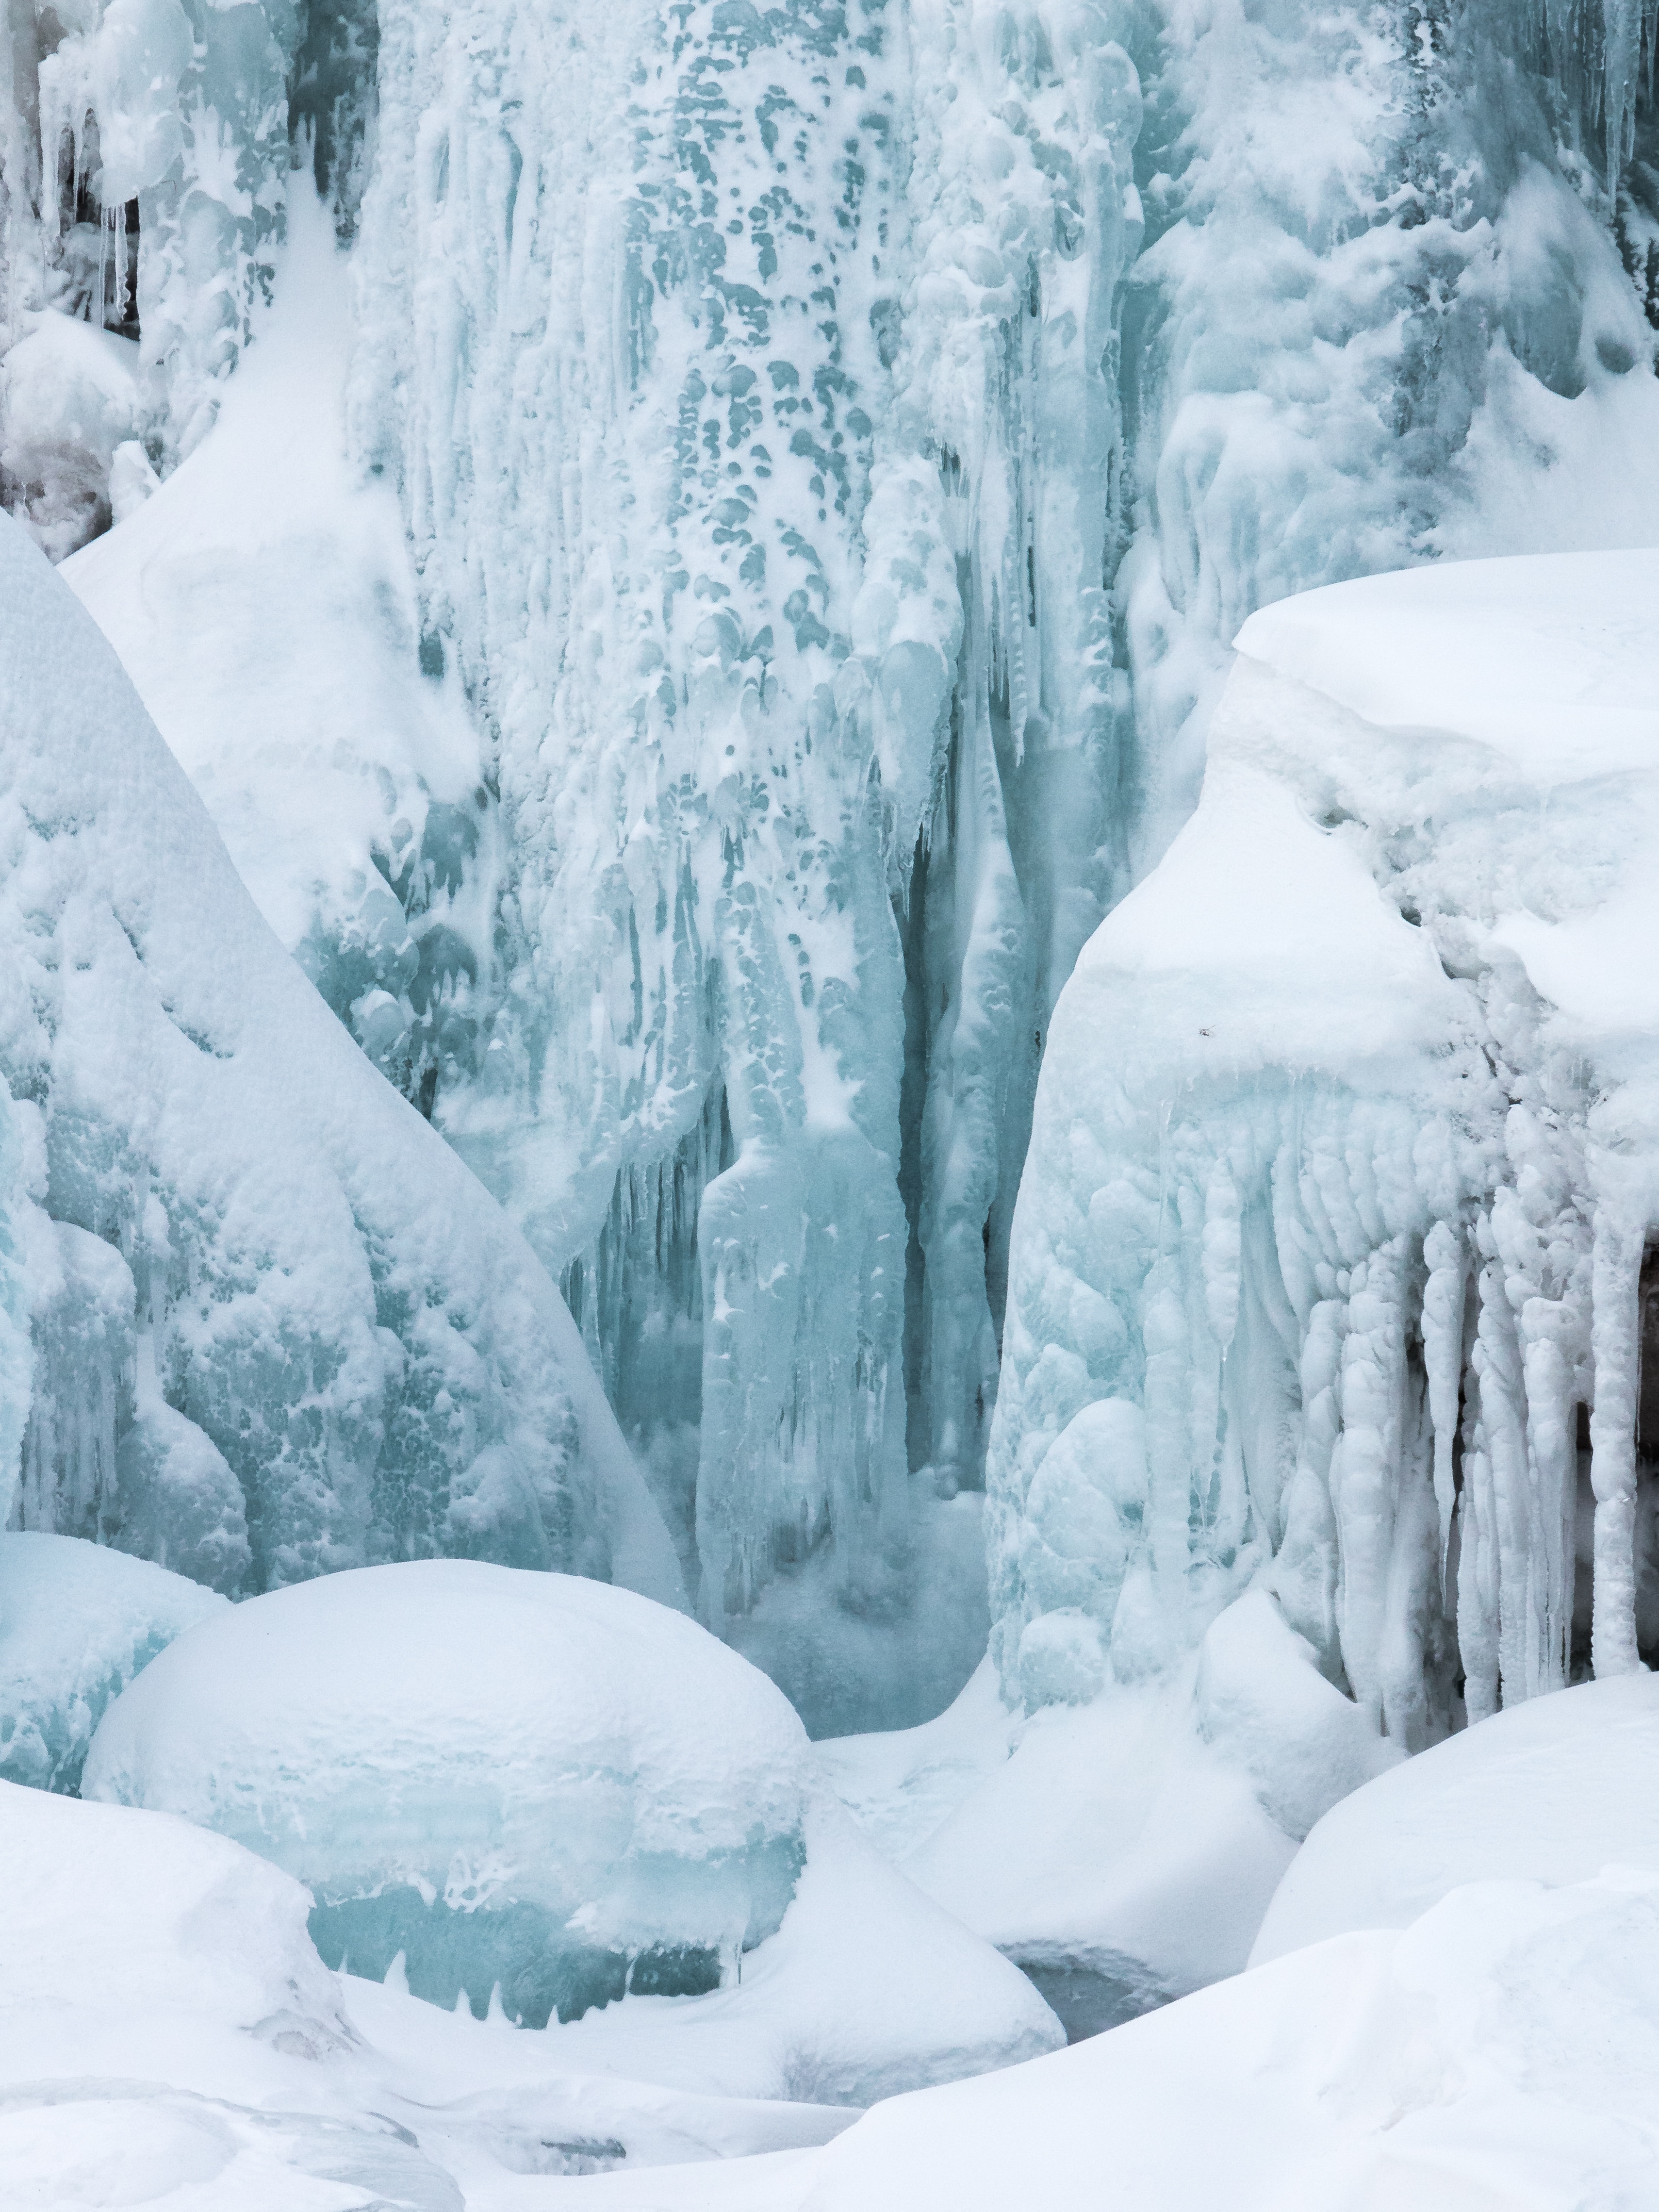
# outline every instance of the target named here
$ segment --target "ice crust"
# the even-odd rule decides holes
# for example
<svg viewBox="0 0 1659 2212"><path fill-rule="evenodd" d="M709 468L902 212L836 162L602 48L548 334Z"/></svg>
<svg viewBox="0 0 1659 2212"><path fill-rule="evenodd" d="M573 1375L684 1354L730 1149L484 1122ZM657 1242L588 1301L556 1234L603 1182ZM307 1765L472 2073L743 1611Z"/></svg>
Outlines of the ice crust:
<svg viewBox="0 0 1659 2212"><path fill-rule="evenodd" d="M106 1707L161 1650L187 1629L223 1610L226 1601L182 1576L79 1539L13 1531L0 1536L0 1780L75 1795L91 1739Z"/></svg>
<svg viewBox="0 0 1659 2212"><path fill-rule="evenodd" d="M483 2008L496 1986L509 2016L540 2027L635 1990L676 1996L735 1980L739 1956L775 1932L801 1871L807 1741L798 1718L768 1680L683 1616L630 1594L564 1575L514 1572L471 1561L428 1560L343 1573L244 1602L141 1679L101 1723L83 1784L88 1796L180 1814L273 1859L313 1891L313 1936L330 1962L380 1979L400 1954L410 1991L447 2006L465 1988Z"/></svg>
<svg viewBox="0 0 1659 2212"><path fill-rule="evenodd" d="M990 1501L997 1647L1010 1692L1040 1699L1051 1616L1071 1620L1097 1678L1127 1680L1167 1663L1245 1583L1259 1579L1376 1728L1407 1749L1565 1680L1572 1665L1628 1670L1653 1632L1646 1506L1634 1464L1643 1237L1655 1212L1651 983L1642 959L1659 732L1645 694L1659 556L1638 552L1470 563L1332 586L1255 616L1215 721L1200 808L1158 870L1121 907L1085 952L1058 1014L1018 1223ZM1140 1411L1094 1475L1111 1506L1102 1536L1069 1490L1051 1507L1042 1470L1076 1421L1115 1399ZM1081 1595L1059 1569L1070 1545L1095 1573Z"/></svg>
<svg viewBox="0 0 1659 2212"><path fill-rule="evenodd" d="M15 523L0 520L1 938L9 952L0 1012L0 1066L15 1096L15 1245L31 1313L34 1371L22 1460L0 1462L13 1522L135 1548L222 1585L260 1588L374 1558L447 1552L594 1572L682 1601L674 1554L552 1283L468 1171L368 1065L261 922L186 780L161 744L109 647Z"/></svg>

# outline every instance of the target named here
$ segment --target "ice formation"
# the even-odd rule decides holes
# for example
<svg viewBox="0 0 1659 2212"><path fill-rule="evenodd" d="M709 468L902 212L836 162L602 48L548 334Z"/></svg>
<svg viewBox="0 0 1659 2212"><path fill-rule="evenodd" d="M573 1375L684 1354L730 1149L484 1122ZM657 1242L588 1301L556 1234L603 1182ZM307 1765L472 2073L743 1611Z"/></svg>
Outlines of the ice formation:
<svg viewBox="0 0 1659 2212"><path fill-rule="evenodd" d="M78 1790L85 1756L104 1709L154 1657L185 1630L224 1609L225 1600L179 1574L80 1539L14 1531L0 1536L0 1780L72 1794Z"/></svg>
<svg viewBox="0 0 1659 2212"><path fill-rule="evenodd" d="M261 1588L332 1568L439 1551L587 1571L682 1601L674 1554L550 1279L464 1167L370 1067L260 921L189 784L156 737L112 652L16 525L0 518L0 939L6 950L0 1052L16 1134L7 1159L11 1243L0 1286L9 1314L27 1299L33 1366L22 1454L0 1462L12 1524L116 1543L223 1587ZM20 1413L23 1391L0 1386L4 1419Z"/></svg>
<svg viewBox="0 0 1659 2212"><path fill-rule="evenodd" d="M1156 1673L1247 1584L1262 1583L1376 1729L1408 1751L1570 1678L1632 1670L1659 1633L1652 1558L1647 1238L1659 1210L1653 1097L1657 1005L1640 948L1650 933L1659 728L1649 697L1659 555L1632 552L1473 562L1334 586L1256 614L1212 727L1206 787L1195 817L1087 950L1058 1012L1016 1236L1007 1357L990 1474L998 1650L1006 1686L1030 1704Z"/></svg>

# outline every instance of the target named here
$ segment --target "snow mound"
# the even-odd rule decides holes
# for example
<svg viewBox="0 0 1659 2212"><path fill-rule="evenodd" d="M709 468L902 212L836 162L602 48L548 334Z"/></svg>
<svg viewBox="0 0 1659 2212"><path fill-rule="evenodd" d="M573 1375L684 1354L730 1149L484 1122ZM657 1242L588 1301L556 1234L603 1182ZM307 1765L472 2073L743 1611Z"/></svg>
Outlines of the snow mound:
<svg viewBox="0 0 1659 2212"><path fill-rule="evenodd" d="M1613 1863L1659 1871L1659 1680L1645 1674L1580 1686L1516 1707L1448 1741L1344 1799L1315 1826L1272 1901L1252 1954L1253 1964L1352 1929L1405 1926L1457 1885L1491 1879L1527 1879L1557 1885L1581 1881Z"/></svg>
<svg viewBox="0 0 1659 2212"><path fill-rule="evenodd" d="M682 1615L596 1583L459 1561L427 1561L359 1571L266 1595L228 1613L105 1716L84 1782L88 1796L172 1811L234 1837L307 1883L316 1898L312 1933L325 1956L379 1978L402 1952L412 1992L448 2004L466 1987L483 2002L498 1982L507 2013L538 2027L637 1989L673 1994L716 1986L742 1952L776 1929L800 1871L806 1738L787 1702L755 1670Z"/></svg>
<svg viewBox="0 0 1659 2212"><path fill-rule="evenodd" d="M0 1779L51 1790L76 1793L92 1736L106 1706L154 1657L187 1629L226 1609L224 1599L177 1574L81 1540L15 1531L0 1536Z"/></svg>
<svg viewBox="0 0 1659 2212"><path fill-rule="evenodd" d="M861 2106L912 2089L1008 2066L1057 2047L1064 2029L1030 1979L892 1868L855 1828L840 1806L817 1796L806 1806L805 1869L778 1934L743 1960L737 1984L674 2003L635 1996L559 2029L556 2044L575 2064L607 2068L705 2094L806 2100L817 2105Z"/></svg>
<svg viewBox="0 0 1659 2212"><path fill-rule="evenodd" d="M261 922L185 776L165 750L109 646L15 524L0 522L0 1071L21 1100L33 1196L54 1219L35 1271L35 1398L21 1511L25 1526L118 1540L117 1484L130 1470L156 1555L184 1556L228 1525L205 1509L211 1462L155 1408L163 1402L204 1432L243 1492L254 1588L389 1556L448 1552L606 1575L678 1601L681 1583L672 1548L550 1279L453 1152L371 1068ZM155 1521L170 1495L182 1515L174 1552ZM118 1466L123 1440L141 1416L150 1429Z"/></svg>
<svg viewBox="0 0 1659 2212"><path fill-rule="evenodd" d="M817 2157L795 2203L806 2212L1001 2212L1006 2206L1114 2202L1176 2212L1333 2212L1363 2203L1370 2212L1468 2212L1498 2203L1542 2212L1646 2203L1659 2158L1659 1881L1631 1874L1553 1890L1515 1881L1457 1889L1404 1933L1358 1933L1313 1947L1073 2049L990 2079L884 2102Z"/></svg>

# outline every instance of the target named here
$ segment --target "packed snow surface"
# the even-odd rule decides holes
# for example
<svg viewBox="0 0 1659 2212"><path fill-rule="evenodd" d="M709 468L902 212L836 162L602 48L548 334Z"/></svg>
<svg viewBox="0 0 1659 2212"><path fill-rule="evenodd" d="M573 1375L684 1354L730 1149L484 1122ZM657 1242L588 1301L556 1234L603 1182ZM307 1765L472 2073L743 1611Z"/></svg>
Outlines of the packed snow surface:
<svg viewBox="0 0 1659 2212"><path fill-rule="evenodd" d="M78 1788L85 1756L104 1709L155 1656L184 1631L223 1610L226 1601L185 1577L82 1540L14 1531L0 1536L0 1778L42 1789L72 1792Z"/></svg>
<svg viewBox="0 0 1659 2212"><path fill-rule="evenodd" d="M680 1601L673 1552L552 1282L468 1171L367 1062L259 919L185 776L166 750L109 646L14 522L0 517L0 1066L16 1098L22 1182L19 1249L30 1304L35 1370L20 1487L0 1468L8 1507L24 1527L118 1542L228 1588L266 1586L369 1559L446 1551L606 1575Z"/></svg>
<svg viewBox="0 0 1659 2212"><path fill-rule="evenodd" d="M1557 1890L1523 1881L1486 1881L1456 1890L1404 1932L1357 1933L1314 1946L1066 2051L988 2079L884 2102L812 2162L801 2191L778 2201L810 2212L1003 2212L1009 2205L1156 2205L1160 2212L1335 2212L1361 2203L1379 2212L1478 2212L1498 2205L1529 2212L1610 2212L1649 2203L1659 2156L1659 1886L1651 1874L1610 1874Z"/></svg>
<svg viewBox="0 0 1659 2212"><path fill-rule="evenodd" d="M1499 1877L1559 1885L1581 1881L1612 1864L1659 1873L1659 1679L1645 1674L1576 1686L1506 1711L1439 1745L1341 1801L1315 1827L1273 1899L1251 1955L1258 1961L1350 1929L1405 1926L1462 1882Z"/></svg>

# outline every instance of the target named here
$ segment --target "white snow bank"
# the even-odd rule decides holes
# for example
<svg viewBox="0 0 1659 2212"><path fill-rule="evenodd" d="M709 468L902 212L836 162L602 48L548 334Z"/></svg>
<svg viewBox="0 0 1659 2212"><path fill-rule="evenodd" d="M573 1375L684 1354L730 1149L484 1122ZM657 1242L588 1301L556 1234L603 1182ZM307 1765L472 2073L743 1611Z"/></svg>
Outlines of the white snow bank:
<svg viewBox="0 0 1659 2212"><path fill-rule="evenodd" d="M317 1900L311 1927L325 1954L448 2004L461 1992L533 2024L587 2014L560 2034L565 2061L713 2094L848 2104L1031 2055L1059 2040L1054 2021L1020 1975L892 1873L832 1804L815 1802L811 1749L798 1718L766 1678L684 1616L597 1583L455 1561L427 1561L337 1576L244 1603L138 1680L101 1723L83 1786L88 1796L171 1810L235 1837L308 1883Z"/></svg>
<svg viewBox="0 0 1659 2212"><path fill-rule="evenodd" d="M860 1825L928 1894L1019 1963L1075 2035L1091 2033L1243 1967L1262 1915L1300 1839L1335 1800L1398 1758L1351 1701L1318 1674L1312 1652L1264 1592L1252 1592L1218 1616L1196 1656L1164 1680L1129 1686L1085 1681L1081 1703L1057 1702L1024 1717L1001 1705L989 1661L945 1716L914 1731L818 1745L819 1765ZM1061 1613L1049 1618L1087 1647L1087 1624Z"/></svg>
<svg viewBox="0 0 1659 2212"><path fill-rule="evenodd" d="M1406 1926L1457 1885L1475 1881L1525 1879L1559 1885L1582 1881L1610 1864L1659 1870L1659 1680L1646 1674L1576 1686L1499 1714L1369 1784L1335 1807L1314 1829L1273 1899L1251 1957L1255 1963L1352 1929Z"/></svg>
<svg viewBox="0 0 1659 2212"><path fill-rule="evenodd" d="M12 1891L0 1988L0 2201L9 2205L149 2203L175 2212L339 2212L374 2203L432 2211L507 2212L547 2200L553 2177L783 2152L827 2140L852 2117L844 2112L711 2099L562 2068L547 2038L447 2014L392 1990L325 1972L305 1932L310 1898L291 1878L231 1842L167 1815L86 1803L0 1784L0 1854Z"/></svg>
<svg viewBox="0 0 1659 2212"><path fill-rule="evenodd" d="M802 2212L961 2212L1106 2202L1178 2212L1334 2212L1363 2203L1368 2212L1468 2212L1499 2205L1547 2212L1648 2203L1659 2143L1659 1881L1631 1873L1550 1891L1526 1882L1488 1882L1455 1891L1403 1934L1370 1932L1320 1944L1074 2049L999 2076L882 2104L813 2162Z"/></svg>
<svg viewBox="0 0 1659 2212"><path fill-rule="evenodd" d="M187 1629L225 1609L226 1600L180 1576L85 1540L14 1531L0 1536L0 1779L52 1790L75 1792L91 1739L106 1707L161 1650Z"/></svg>
<svg viewBox="0 0 1659 2212"><path fill-rule="evenodd" d="M1177 1663L1231 1597L1258 1582L1372 1735L1413 1752L1505 1704L1560 1686L1574 1668L1627 1670L1659 1636L1650 1484L1635 1455L1659 1451L1659 1403L1638 1414L1644 1251L1659 1219L1659 1003L1644 949L1659 925L1659 720L1646 696L1659 644L1659 553L1632 551L1452 564L1327 587L1254 616L1215 719L1202 803L1160 866L1091 940L1057 1011L1015 1228L1002 1386L988 1464L994 1649L1006 1692L1031 1705L1055 1696L1054 1646L1098 1638L1100 1671L1123 1683ZM1114 1425L1062 1481L1048 1466L1106 1407ZM1594 1576L1576 1555L1594 1520Z"/></svg>
<svg viewBox="0 0 1659 2212"><path fill-rule="evenodd" d="M55 1476L26 1512L26 1525L102 1534L121 1437L137 1411L161 1398L205 1431L244 1491L256 1587L385 1556L445 1550L592 1571L678 1599L674 1553L553 1285L526 1245L451 1152L370 1067L261 922L183 773L167 753L107 643L40 556L9 520L0 538L0 1070L27 1108L42 1200L100 1257L84 1316L36 1334L36 1407L100 1407L92 1495Z"/></svg>

